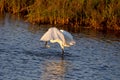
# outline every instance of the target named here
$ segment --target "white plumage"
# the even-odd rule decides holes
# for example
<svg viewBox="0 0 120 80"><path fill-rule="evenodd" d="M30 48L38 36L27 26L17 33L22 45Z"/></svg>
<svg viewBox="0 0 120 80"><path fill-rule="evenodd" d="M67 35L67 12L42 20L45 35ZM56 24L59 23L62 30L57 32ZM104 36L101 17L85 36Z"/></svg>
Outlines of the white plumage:
<svg viewBox="0 0 120 80"><path fill-rule="evenodd" d="M64 53L63 49L64 51L64 47L70 47L70 46L75 44L75 40L74 42L73 37L69 32L62 30L58 30L57 28L53 27L52 28L48 28L50 29L42 36L40 40L43 41L47 41L45 42L50 41L51 43L55 43L55 42L59 43L62 49L63 53ZM46 44L47 46L47 43Z"/></svg>

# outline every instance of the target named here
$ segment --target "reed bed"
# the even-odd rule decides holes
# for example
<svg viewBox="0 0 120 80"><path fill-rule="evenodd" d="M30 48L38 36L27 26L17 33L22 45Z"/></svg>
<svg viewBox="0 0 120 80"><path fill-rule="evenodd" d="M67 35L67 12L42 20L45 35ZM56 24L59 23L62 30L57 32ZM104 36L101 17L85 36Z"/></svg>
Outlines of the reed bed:
<svg viewBox="0 0 120 80"><path fill-rule="evenodd" d="M0 0L0 12L3 13L10 12L8 13L16 14L20 14L24 16L26 20L34 24L54 24L67 25L71 25L70 29L71 28L76 28L76 30L80 26L88 28L93 28L101 30L111 30L120 31L120 0Z"/></svg>

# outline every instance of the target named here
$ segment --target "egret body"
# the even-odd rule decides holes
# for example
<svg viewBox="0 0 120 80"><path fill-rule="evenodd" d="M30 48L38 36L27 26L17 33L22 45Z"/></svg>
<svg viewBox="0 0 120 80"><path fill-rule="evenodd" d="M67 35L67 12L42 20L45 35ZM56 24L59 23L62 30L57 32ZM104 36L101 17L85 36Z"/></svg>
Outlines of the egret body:
<svg viewBox="0 0 120 80"><path fill-rule="evenodd" d="M64 54L64 47L70 47L70 46L75 44L75 41L73 40L73 36L68 32L64 30L58 30L57 28L53 27L51 28L49 28L47 32L42 36L40 40L43 41L45 41L45 46L47 47L48 46L47 43L49 41L52 43L57 43L55 42L59 43L60 46L62 50L62 54Z"/></svg>

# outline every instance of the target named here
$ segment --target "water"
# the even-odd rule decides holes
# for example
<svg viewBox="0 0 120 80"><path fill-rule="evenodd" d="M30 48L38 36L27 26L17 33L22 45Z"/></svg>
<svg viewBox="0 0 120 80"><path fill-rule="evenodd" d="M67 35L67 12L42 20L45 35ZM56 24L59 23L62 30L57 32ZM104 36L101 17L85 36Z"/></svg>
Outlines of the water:
<svg viewBox="0 0 120 80"><path fill-rule="evenodd" d="M47 25L42 25L38 27L36 26L38 25L32 25L26 22L25 22L21 19L16 19L16 18L12 16L7 15L2 18L0 18L0 80L120 80L120 37L112 35L110 35L99 33L93 34L93 32L89 32L89 30L81 32L82 33L72 33L77 44L69 48L65 48L65 53L64 57L61 57L61 50L58 44L54 44L48 43L52 46L49 48L45 48L43 47L44 43L39 41L39 39L45 32L48 28Z"/></svg>

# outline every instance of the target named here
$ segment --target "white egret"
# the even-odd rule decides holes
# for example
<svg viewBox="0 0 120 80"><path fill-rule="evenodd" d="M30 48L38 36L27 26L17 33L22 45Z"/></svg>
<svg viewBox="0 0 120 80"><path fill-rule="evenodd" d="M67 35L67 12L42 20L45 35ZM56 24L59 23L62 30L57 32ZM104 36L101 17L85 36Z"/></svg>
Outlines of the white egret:
<svg viewBox="0 0 120 80"><path fill-rule="evenodd" d="M40 40L43 41L47 42L45 43L45 47L49 47L47 44L48 40L49 41L52 43L57 43L55 42L59 43L60 46L62 50L62 54L64 54L64 47L70 47L70 46L75 44L75 41L73 40L73 36L68 32L64 30L58 30L57 28L54 27L50 28L49 28L47 32L42 36Z"/></svg>

